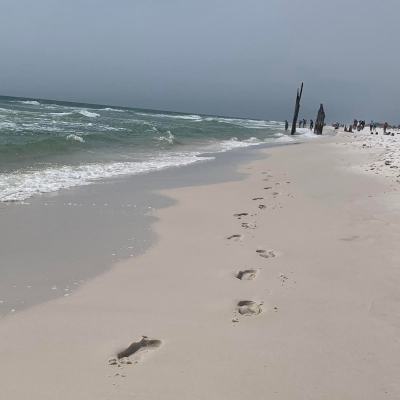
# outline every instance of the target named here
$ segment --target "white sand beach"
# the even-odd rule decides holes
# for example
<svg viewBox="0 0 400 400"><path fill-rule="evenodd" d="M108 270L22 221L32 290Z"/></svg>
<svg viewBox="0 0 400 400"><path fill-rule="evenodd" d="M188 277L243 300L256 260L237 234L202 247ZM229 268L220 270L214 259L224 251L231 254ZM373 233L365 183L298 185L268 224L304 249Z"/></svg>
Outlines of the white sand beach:
<svg viewBox="0 0 400 400"><path fill-rule="evenodd" d="M324 137L300 144L263 149L263 158L242 166L244 180L170 190L162 193L176 200L173 206L156 211L155 229L159 240L144 254L114 265L112 269L83 285L72 295L32 307L0 320L0 358L1 398L12 400L198 399L211 400L276 399L283 400L371 400L400 398L400 293L400 255L398 251L400 214L397 172L400 137L363 134L339 134L333 137ZM118 360L118 354L143 337L148 336L139 352L134 345L124 354L135 353Z"/></svg>

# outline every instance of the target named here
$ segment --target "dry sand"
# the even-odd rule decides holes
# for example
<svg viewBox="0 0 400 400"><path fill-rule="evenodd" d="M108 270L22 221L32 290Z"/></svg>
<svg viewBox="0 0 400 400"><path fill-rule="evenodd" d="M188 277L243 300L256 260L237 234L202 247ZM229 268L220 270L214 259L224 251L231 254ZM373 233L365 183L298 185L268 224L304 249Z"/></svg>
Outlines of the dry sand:
<svg viewBox="0 0 400 400"><path fill-rule="evenodd" d="M352 400L400 399L400 279L398 242L400 238L399 196L394 182L358 173L356 168L369 162L372 153L359 150L350 137L320 138L314 142L264 150L266 157L241 168L248 176L242 181L172 190L164 193L178 200L176 205L159 211L155 229L160 239L146 254L117 265L110 271L86 284L73 295L28 309L0 321L0 358L1 398L11 400L187 399L228 400L241 399ZM128 353L140 349L128 358L115 360L117 354L142 338L148 336L140 345L129 347Z"/></svg>

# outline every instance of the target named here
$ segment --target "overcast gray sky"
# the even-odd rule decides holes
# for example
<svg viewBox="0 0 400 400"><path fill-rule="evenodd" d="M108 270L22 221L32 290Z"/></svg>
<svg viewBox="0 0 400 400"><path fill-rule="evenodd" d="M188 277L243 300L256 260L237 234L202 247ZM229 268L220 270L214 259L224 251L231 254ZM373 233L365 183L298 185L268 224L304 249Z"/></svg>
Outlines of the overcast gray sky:
<svg viewBox="0 0 400 400"><path fill-rule="evenodd" d="M400 58L399 49L400 27L400 0L129 0L0 0L0 94L133 106L147 108L275 119L285 119L291 117L296 87L302 79L305 83L302 117L314 117L320 102L325 104L328 120L360 118L400 122Z"/></svg>

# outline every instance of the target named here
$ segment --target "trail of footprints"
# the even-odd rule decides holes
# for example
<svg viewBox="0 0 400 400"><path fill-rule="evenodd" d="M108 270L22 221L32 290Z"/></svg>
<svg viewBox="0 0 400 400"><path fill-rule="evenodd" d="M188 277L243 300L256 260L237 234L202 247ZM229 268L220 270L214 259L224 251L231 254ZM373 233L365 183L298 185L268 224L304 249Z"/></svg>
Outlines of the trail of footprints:
<svg viewBox="0 0 400 400"><path fill-rule="evenodd" d="M264 310L264 306L263 302L259 302L252 300L241 300L237 303L232 322L236 323L240 321L240 317L255 316L261 314ZM238 279L242 281L250 281L256 279L260 269L244 269L237 272L235 276ZM268 259L273 259L279 256L279 252L278 251L259 248L255 251L261 258ZM262 188L268 192L274 200L281 194L277 191L273 191L274 186L270 185ZM252 223L245 221L241 223L241 227L247 229L256 229L256 222ZM249 212L241 212L233 215L236 218L240 220L249 216ZM228 240L243 240L243 235L239 234L234 234L227 237ZM266 199L262 196L252 197L252 201L262 201ZM268 205L261 203L257 206L259 210L265 210ZM287 277L282 274L280 277L283 285ZM269 181L272 176L268 174L266 178L262 181ZM278 310L277 306L273 307L274 311ZM280 183L276 181L275 186L278 186ZM286 185L290 183L290 181L286 181ZM251 214L252 217L257 214ZM263 172L264 175L268 173Z"/></svg>
<svg viewBox="0 0 400 400"><path fill-rule="evenodd" d="M121 350L113 357L108 360L108 364L118 370L112 377L118 378L123 378L127 376L124 373L126 367L139 363L146 354L159 348L163 344L161 340L143 336L140 340L132 343L127 347ZM264 310L264 303L251 300L240 300L237 303L232 322L239 322L239 317L248 317L260 315ZM257 278L260 271L259 269L244 269L238 271L234 276L241 281L251 281ZM280 254L274 250L256 249L256 253L261 257L267 259L271 259L276 257ZM256 222L249 222L245 221L241 223L241 227L245 229L256 229ZM239 241L245 237L241 234L231 234L225 238L230 241ZM240 212L233 215L240 221L244 218L250 216L256 216L247 212ZM260 196L252 198L252 201L259 201L264 200L264 197ZM280 277L283 285L288 278L281 273ZM257 206L261 211L268 207L262 203ZM267 186L263 189L269 191L273 189L273 186ZM280 194L277 192L272 192L272 197L275 198ZM264 181L268 181L272 176L268 174ZM276 311L279 309L275 306L273 309ZM268 173L264 172L261 174L265 175ZM288 180L286 183L290 183ZM113 385L117 385L115 382Z"/></svg>

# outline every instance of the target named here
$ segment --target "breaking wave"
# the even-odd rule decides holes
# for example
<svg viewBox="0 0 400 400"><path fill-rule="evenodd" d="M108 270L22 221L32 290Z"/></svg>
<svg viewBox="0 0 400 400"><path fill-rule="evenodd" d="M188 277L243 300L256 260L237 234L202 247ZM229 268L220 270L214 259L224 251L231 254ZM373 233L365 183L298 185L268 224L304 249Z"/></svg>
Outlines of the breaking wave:
<svg viewBox="0 0 400 400"><path fill-rule="evenodd" d="M18 103L29 105L38 105L42 104L38 101L34 100L28 100L24 101L18 101Z"/></svg>
<svg viewBox="0 0 400 400"><path fill-rule="evenodd" d="M226 152L231 150L275 143L283 144L315 137L310 130L299 128L295 136L285 134L283 122L208 115L179 113L114 107L106 105L84 104L43 100L38 100L0 97L0 201L21 200L36 194L49 192L78 185L85 185L99 179L128 174L135 174L175 166L185 165L210 158L199 157L200 154Z"/></svg>
<svg viewBox="0 0 400 400"><path fill-rule="evenodd" d="M219 144L220 149L219 151L223 152L239 148L243 148L253 146L260 145L264 143L258 139L259 138L253 137L241 141L236 137L232 137L231 139L223 141Z"/></svg>
<svg viewBox="0 0 400 400"><path fill-rule="evenodd" d="M80 136L73 134L71 134L66 137L67 140L72 140L77 141L83 143L86 141L81 137Z"/></svg>
<svg viewBox="0 0 400 400"><path fill-rule="evenodd" d="M80 114L87 117L91 118L95 118L100 116L100 114L88 111L89 110L78 110L80 111L76 111Z"/></svg>
<svg viewBox="0 0 400 400"><path fill-rule="evenodd" d="M197 121L201 121L204 119L199 115L173 114L152 113L148 113L138 112L136 114L138 115L150 117L163 118L175 119L190 120Z"/></svg>
<svg viewBox="0 0 400 400"><path fill-rule="evenodd" d="M157 140L166 142L170 144L173 144L175 139L175 136L169 131L167 131L167 136L160 136L156 138Z"/></svg>
<svg viewBox="0 0 400 400"><path fill-rule="evenodd" d="M104 111L108 111L121 112L125 112L125 110L113 108L107 107L105 108L104 108L98 110Z"/></svg>
<svg viewBox="0 0 400 400"><path fill-rule="evenodd" d="M197 153L189 153L187 154L178 154L167 156L163 156L140 162L118 162L102 164L96 163L77 166L65 166L57 168L49 168L42 170L4 174L0 174L0 201L4 202L13 201L21 201L38 194L48 193L77 186L87 185L97 180L125 175L140 174L160 170L171 167L176 167L188 165L196 162L209 160L213 157L199 157Z"/></svg>

